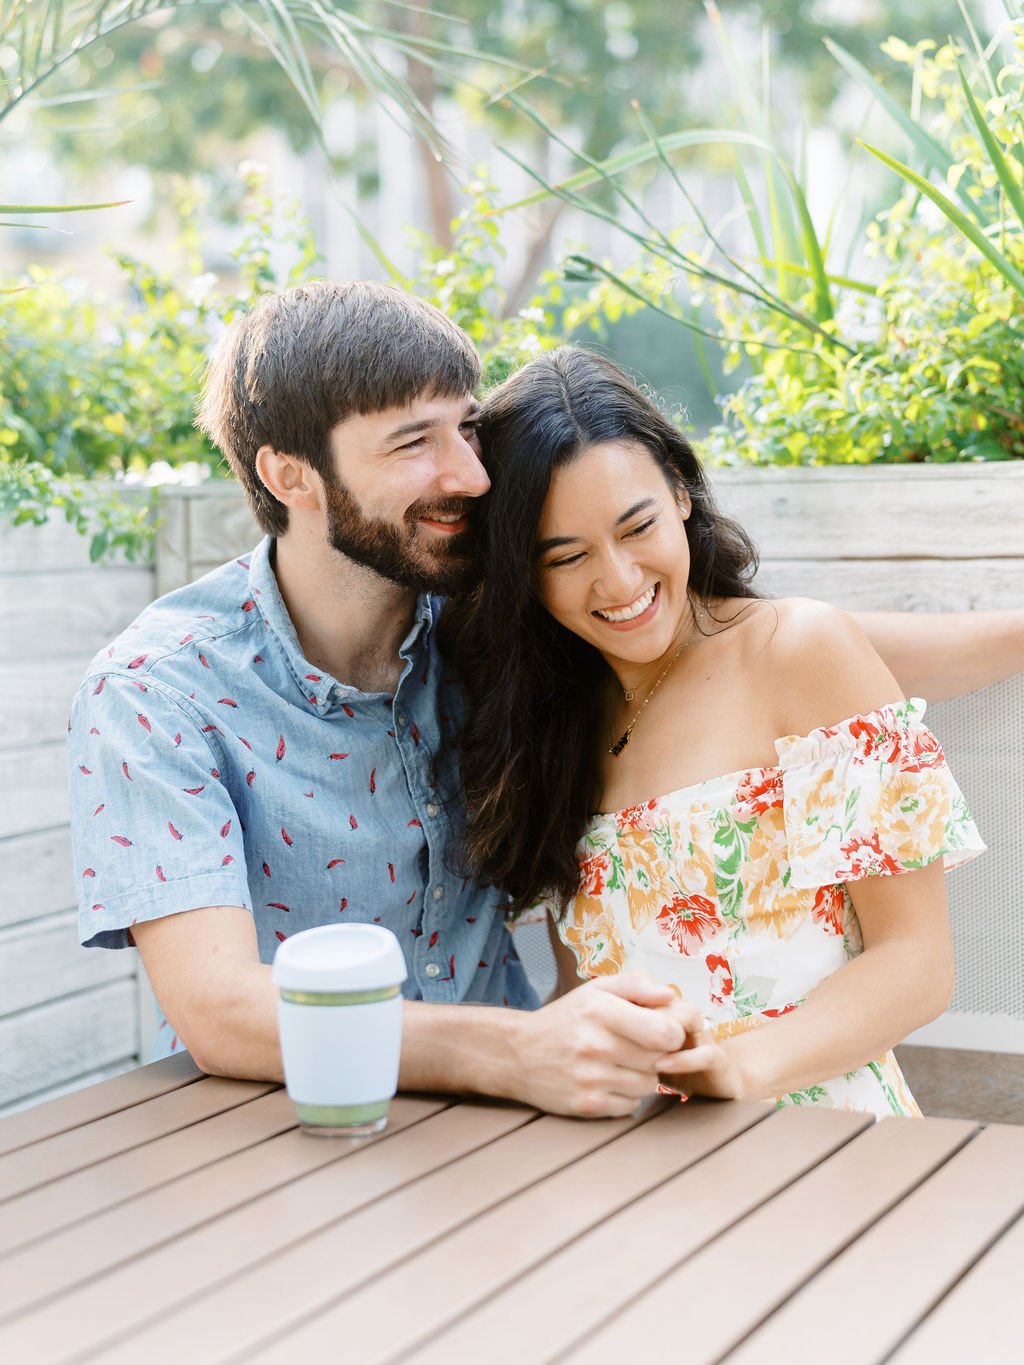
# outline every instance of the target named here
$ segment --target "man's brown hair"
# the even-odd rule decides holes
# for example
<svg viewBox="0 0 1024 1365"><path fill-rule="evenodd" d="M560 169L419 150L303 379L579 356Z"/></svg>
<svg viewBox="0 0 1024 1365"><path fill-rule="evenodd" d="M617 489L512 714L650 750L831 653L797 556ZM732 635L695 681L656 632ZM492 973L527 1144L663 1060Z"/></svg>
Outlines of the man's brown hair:
<svg viewBox="0 0 1024 1365"><path fill-rule="evenodd" d="M252 311L233 322L217 346L209 365L196 424L221 450L244 487L254 515L266 532L278 537L288 529L288 510L266 489L256 469L256 455L262 445L301 458L329 483L334 475L327 434L344 419L408 405L419 396L456 397L473 392L480 378L480 362L468 336L439 310L393 286L358 280L313 282L261 298Z"/></svg>

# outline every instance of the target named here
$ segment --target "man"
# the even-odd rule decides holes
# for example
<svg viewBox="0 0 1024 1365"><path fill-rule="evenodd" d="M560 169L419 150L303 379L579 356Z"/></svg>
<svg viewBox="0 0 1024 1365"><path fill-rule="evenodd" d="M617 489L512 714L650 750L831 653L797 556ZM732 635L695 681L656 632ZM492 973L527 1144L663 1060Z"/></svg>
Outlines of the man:
<svg viewBox="0 0 1024 1365"><path fill-rule="evenodd" d="M300 929L345 919L384 923L398 935L408 963L401 1076L403 1088L465 1090L519 1099L554 1112L624 1115L647 1093L700 1022L694 1010L640 973L592 982L539 1009L503 922L501 894L464 881L453 864L458 834L456 735L460 700L439 659L434 631L441 595L459 590L473 571L466 510L489 487L475 432L479 362L467 337L437 310L392 288L366 282L320 283L268 297L230 328L211 365L199 422L228 457L267 536L255 552L156 602L92 664L74 703L69 734L73 841L81 888L81 937L88 946L137 946L171 1030L206 1071L239 1077L282 1078L270 962L278 942ZM882 616L868 625L899 677L917 683L913 660L931 655L932 635L916 621ZM966 689L1013 669L1013 620L960 623L987 641L987 669L930 680Z"/></svg>

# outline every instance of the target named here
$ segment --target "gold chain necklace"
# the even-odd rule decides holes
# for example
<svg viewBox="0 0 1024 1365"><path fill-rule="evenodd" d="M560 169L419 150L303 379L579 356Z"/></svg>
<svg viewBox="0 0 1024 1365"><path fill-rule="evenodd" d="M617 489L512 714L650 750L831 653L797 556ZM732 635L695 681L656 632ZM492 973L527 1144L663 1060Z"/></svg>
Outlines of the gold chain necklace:
<svg viewBox="0 0 1024 1365"><path fill-rule="evenodd" d="M673 653L667 664L642 701L636 713L623 732L609 747L608 752L611 756L618 758L629 742L632 732L649 702L682 653L691 642L698 629L698 612L702 615L707 615L702 607L697 607L694 612L694 617L690 629L682 642ZM623 689L624 700L629 701L637 694L635 689Z"/></svg>

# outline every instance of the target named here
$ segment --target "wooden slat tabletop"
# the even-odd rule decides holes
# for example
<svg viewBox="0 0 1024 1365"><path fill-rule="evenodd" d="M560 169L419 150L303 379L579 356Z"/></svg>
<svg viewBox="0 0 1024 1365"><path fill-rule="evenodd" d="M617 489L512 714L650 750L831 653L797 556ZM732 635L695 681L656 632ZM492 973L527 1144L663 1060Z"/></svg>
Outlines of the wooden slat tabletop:
<svg viewBox="0 0 1024 1365"><path fill-rule="evenodd" d="M508 1104L406 1094L395 1099L386 1133L364 1141L312 1137L299 1131L287 1095L271 1086L205 1077L179 1056L0 1122L0 1360L36 1365L286 1362L315 1357L353 1365L608 1362L659 1355L688 1362L896 1362L900 1365L1017 1361L1024 1331L1024 1129L940 1119L886 1121L823 1110L656 1100L628 1120L575 1121Z"/></svg>

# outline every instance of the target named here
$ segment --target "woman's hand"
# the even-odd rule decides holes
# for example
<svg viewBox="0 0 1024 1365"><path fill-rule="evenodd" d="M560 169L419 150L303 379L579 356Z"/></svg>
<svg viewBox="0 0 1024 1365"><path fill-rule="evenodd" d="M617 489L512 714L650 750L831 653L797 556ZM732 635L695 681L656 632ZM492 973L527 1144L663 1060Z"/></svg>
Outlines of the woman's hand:
<svg viewBox="0 0 1024 1365"><path fill-rule="evenodd" d="M733 1051L725 1041L716 1041L706 1019L701 1019L701 1025L695 1030L687 1032L681 1051L667 1054L659 1059L657 1066L661 1083L685 1096L698 1095L721 1099L741 1099L746 1097L747 1086Z"/></svg>

